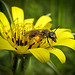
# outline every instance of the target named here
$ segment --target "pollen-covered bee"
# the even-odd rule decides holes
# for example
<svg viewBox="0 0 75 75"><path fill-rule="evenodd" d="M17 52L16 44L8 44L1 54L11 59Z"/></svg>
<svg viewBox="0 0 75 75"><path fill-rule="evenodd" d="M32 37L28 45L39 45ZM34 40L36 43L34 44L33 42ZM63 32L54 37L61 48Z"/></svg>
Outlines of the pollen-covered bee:
<svg viewBox="0 0 75 75"><path fill-rule="evenodd" d="M56 36L55 32L57 29L54 31L54 32L47 29L38 29L36 30L31 30L24 33L24 32L23 30L23 34L22 34L17 38L19 39L16 39L17 33L15 33L15 36L14 36L16 44L18 45L16 46L28 46L28 49L30 49L34 46L36 48L37 46L37 48L40 47L41 44L43 44L42 41L44 38L46 43L46 39L48 43L51 48L52 48L52 47L49 41L49 38L53 40L55 43L56 41ZM12 41L14 42L13 39L12 37ZM35 45L38 44L36 47L34 45ZM20 37L21 37L21 38L20 39Z"/></svg>
<svg viewBox="0 0 75 75"><path fill-rule="evenodd" d="M28 38L30 40L26 41L28 40L25 41L25 45L27 45L29 42L30 46L29 44L29 50L36 42L39 43L38 48L40 45L40 43L42 40L47 38L47 41L50 47L52 48L52 47L49 42L48 38L51 38L55 43L56 41L56 34L55 33L56 29L53 33L53 31L49 31L48 29L40 29L36 30L33 30L29 31L25 34L25 38L27 39Z"/></svg>

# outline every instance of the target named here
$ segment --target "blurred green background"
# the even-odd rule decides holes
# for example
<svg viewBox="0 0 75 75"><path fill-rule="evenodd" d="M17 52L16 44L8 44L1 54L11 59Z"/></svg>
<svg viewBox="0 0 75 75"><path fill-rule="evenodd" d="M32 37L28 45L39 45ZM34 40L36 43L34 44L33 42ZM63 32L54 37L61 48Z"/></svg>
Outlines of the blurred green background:
<svg viewBox="0 0 75 75"><path fill-rule="evenodd" d="M75 0L4 0L4 1L8 6L11 11L11 7L14 6L16 6L22 8L24 11L25 19L28 18L35 18L34 24L40 16L45 15L49 13L51 13L52 23L53 24L52 29L58 26L60 26L60 28L67 28L71 29L74 34L75 32ZM58 47L65 53L67 60L66 58L66 62L65 64L61 64L59 60L56 58L57 57L51 54L51 59L56 66L59 71L60 71L62 75L75 75L75 51L69 48L65 47ZM47 64L43 63L41 63L38 61L33 57L31 57L31 73L30 70L29 66L26 72L27 74L25 75L57 75L55 71L54 73L54 70L50 68ZM12 61L11 56L8 51L0 51L0 75L12 75L11 69ZM9 20L9 16L3 4L1 2L0 4L0 11L4 12L8 18ZM12 53L11 51L10 53Z"/></svg>

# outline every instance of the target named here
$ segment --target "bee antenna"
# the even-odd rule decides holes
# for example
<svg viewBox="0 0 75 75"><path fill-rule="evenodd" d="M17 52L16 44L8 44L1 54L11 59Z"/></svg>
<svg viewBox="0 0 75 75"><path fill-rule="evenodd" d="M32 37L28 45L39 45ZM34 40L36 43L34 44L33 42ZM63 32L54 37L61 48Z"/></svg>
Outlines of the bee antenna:
<svg viewBox="0 0 75 75"><path fill-rule="evenodd" d="M55 30L54 32L60 27L59 25Z"/></svg>

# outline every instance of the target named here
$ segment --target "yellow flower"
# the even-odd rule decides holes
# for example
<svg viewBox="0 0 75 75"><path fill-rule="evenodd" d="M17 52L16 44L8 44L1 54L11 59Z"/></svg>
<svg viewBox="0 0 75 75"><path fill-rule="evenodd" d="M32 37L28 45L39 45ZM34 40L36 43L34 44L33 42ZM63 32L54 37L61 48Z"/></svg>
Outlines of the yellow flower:
<svg viewBox="0 0 75 75"><path fill-rule="evenodd" d="M34 26L33 23L34 19L33 18L29 19L25 19L24 21L24 14L23 10L17 7L12 7L12 12L13 22L11 25L8 20L4 14L5 13L0 12L0 34L1 32L0 39L0 50L11 50L17 52L19 54L23 54L32 53L34 56L35 57L41 62L48 62L50 59L50 53L52 53L58 57L58 59L62 62L60 63L65 63L66 58L63 52L59 49L52 47L51 49L49 46L47 39L42 39L41 43L39 48L37 48L39 44L40 43L38 43L35 41L40 37L36 37L36 40L35 39L30 42L31 41L26 39L30 39L29 38L28 34L27 36L23 35L28 32L28 31L40 29L47 29L51 31L50 29L52 24L49 22L53 20L50 17L46 16L41 16L38 20ZM74 47L75 43L74 37L71 33L71 30L69 29L62 29L58 28L55 32L57 39L56 38L56 43L52 41L53 40L49 38L49 43L50 41L51 46L60 45L66 46L71 48L75 50L75 45ZM34 41L37 43L33 44L29 49L30 44ZM29 44L26 43L29 42ZM53 29L52 31L54 31Z"/></svg>

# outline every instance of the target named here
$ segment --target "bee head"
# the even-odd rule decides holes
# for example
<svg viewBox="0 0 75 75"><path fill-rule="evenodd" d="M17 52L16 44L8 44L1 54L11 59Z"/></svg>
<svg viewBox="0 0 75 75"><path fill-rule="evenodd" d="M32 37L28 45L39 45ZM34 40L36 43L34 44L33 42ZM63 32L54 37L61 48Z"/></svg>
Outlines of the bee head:
<svg viewBox="0 0 75 75"><path fill-rule="evenodd" d="M55 31L60 27L58 26L53 33L51 30L51 32L48 30L47 29L42 31L42 36L46 38L47 36L47 38L51 38L55 43L56 41L56 36Z"/></svg>
<svg viewBox="0 0 75 75"><path fill-rule="evenodd" d="M48 35L49 39L50 37L55 43L56 41L56 36L55 31L60 27L58 26L55 30L54 32L49 32Z"/></svg>
<svg viewBox="0 0 75 75"><path fill-rule="evenodd" d="M56 41L56 36L55 32L49 32L48 35L49 39L50 37L55 43Z"/></svg>
<svg viewBox="0 0 75 75"><path fill-rule="evenodd" d="M55 32L51 32L48 30L43 30L42 32L42 36L45 38L51 38L55 43L56 41L56 36Z"/></svg>

